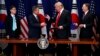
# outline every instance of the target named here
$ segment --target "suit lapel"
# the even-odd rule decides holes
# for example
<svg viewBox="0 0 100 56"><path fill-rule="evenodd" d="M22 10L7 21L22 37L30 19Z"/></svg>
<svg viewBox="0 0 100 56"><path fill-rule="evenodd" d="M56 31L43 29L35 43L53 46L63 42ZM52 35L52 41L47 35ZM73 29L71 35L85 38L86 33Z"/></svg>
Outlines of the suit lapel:
<svg viewBox="0 0 100 56"><path fill-rule="evenodd" d="M83 15L83 20L82 18L83 21L86 20L89 13L89 10L86 15Z"/></svg>
<svg viewBox="0 0 100 56"><path fill-rule="evenodd" d="M11 15L10 16L9 21L10 19L11 27L13 24L13 19Z"/></svg>
<svg viewBox="0 0 100 56"><path fill-rule="evenodd" d="M38 19L38 21L34 15L33 14L33 19L31 20L34 20L38 22L39 22L39 18L37 16Z"/></svg>

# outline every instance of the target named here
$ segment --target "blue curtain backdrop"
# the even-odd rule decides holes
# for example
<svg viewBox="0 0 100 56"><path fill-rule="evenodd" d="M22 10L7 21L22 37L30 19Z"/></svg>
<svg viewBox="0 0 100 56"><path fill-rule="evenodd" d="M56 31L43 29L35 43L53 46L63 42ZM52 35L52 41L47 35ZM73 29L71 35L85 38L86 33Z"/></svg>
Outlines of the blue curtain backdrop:
<svg viewBox="0 0 100 56"><path fill-rule="evenodd" d="M44 12L45 14L49 14L52 18L54 11L54 5L56 1L57 0L42 0ZM29 16L32 12L32 6L37 5L37 1L39 0L23 0L23 1L25 5L26 16ZM18 10L18 6L19 0L5 0L5 2L7 10L8 15L10 13L9 9L11 5L15 5L17 8ZM90 3L91 0L77 0L77 3L79 16L81 18L83 13L81 7L82 9L82 4L85 3ZM61 1L64 5L65 9L69 10L71 13L72 4L72 0L58 0ZM96 15L99 16L100 16L100 0L93 0L95 1L96 9ZM2 26L2 28L3 28L3 27Z"/></svg>
<svg viewBox="0 0 100 56"><path fill-rule="evenodd" d="M54 3L57 1L55 0L42 0L43 5L45 14L49 14L51 17L54 9ZM32 6L37 5L37 0L23 0L25 5L26 14L27 16L32 13ZM80 18L82 15L82 9L81 8L83 3L90 3L91 0L77 0L77 4ZM9 8L11 5L15 5L18 9L18 4L19 0L5 0L6 4L7 11L9 14ZM58 0L61 1L64 5L65 9L66 9L70 11L71 11L72 5L72 0ZM100 0L93 0L95 1L96 9L96 15L99 15L100 11L100 3L99 5L100 1Z"/></svg>

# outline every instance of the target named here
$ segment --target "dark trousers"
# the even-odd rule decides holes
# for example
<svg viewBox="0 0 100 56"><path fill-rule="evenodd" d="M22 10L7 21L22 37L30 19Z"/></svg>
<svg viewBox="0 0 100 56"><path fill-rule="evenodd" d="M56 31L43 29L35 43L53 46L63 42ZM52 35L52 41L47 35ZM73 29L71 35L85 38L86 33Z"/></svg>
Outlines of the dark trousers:
<svg viewBox="0 0 100 56"><path fill-rule="evenodd" d="M52 54L50 55L55 56L55 45L53 44L49 44L48 48L43 50L41 48L39 53L43 55L46 54Z"/></svg>
<svg viewBox="0 0 100 56"><path fill-rule="evenodd" d="M8 42L8 46L3 50L5 52L3 53L7 55L5 56L11 56L11 55L13 51L13 44L9 43ZM19 37L19 33L18 35L17 30L14 31L13 30L10 34L9 32L9 37L10 39L14 38L18 38Z"/></svg>
<svg viewBox="0 0 100 56"><path fill-rule="evenodd" d="M56 48L56 50L57 56L67 56L67 55L71 56L71 54L70 47L68 45L62 44L58 44Z"/></svg>
<svg viewBox="0 0 100 56"><path fill-rule="evenodd" d="M39 49L37 45L38 44L28 44L27 48L28 50L28 55L31 56L39 56Z"/></svg>
<svg viewBox="0 0 100 56"><path fill-rule="evenodd" d="M0 55L2 52L2 48L0 46Z"/></svg>
<svg viewBox="0 0 100 56"><path fill-rule="evenodd" d="M6 56L11 56L13 51L13 47L12 44L8 44L8 45L3 51Z"/></svg>
<svg viewBox="0 0 100 56"><path fill-rule="evenodd" d="M98 48L97 48L93 54L93 56L100 56L100 47Z"/></svg>
<svg viewBox="0 0 100 56"><path fill-rule="evenodd" d="M26 56L26 45L24 44L17 44L17 49L18 47L17 52L19 55L20 56ZM8 44L8 45L3 51L6 56L12 56L13 52L13 44Z"/></svg>
<svg viewBox="0 0 100 56"><path fill-rule="evenodd" d="M91 56L92 52L91 45L79 45L78 49L79 53L79 56Z"/></svg>
<svg viewBox="0 0 100 56"><path fill-rule="evenodd" d="M37 45L38 44L28 44L27 48L28 46L27 50L28 48L28 55L31 56L39 56L39 54L45 55L44 54L48 53L52 54L52 56L56 55L55 54L55 52L54 45L52 44L50 44L48 48L43 50L44 49L39 49Z"/></svg>
<svg viewBox="0 0 100 56"><path fill-rule="evenodd" d="M100 44L97 46L99 47L95 47L95 51L93 52L93 56L100 56Z"/></svg>

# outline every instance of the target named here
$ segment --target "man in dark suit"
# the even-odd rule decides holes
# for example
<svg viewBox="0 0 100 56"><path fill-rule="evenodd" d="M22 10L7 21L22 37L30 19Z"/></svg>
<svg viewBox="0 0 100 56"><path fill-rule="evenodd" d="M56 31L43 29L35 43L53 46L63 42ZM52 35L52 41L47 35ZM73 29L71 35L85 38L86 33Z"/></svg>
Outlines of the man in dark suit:
<svg viewBox="0 0 100 56"><path fill-rule="evenodd" d="M80 21L79 28L80 26L80 39L92 39L93 35L93 27L94 21L94 17L89 11L89 4L88 3L84 3L82 8L83 12L84 12L83 17ZM92 53L91 46L92 45L80 45L79 48L79 56L85 56L83 55L87 56L91 56L91 51Z"/></svg>
<svg viewBox="0 0 100 56"><path fill-rule="evenodd" d="M96 24L97 22L96 32L96 36L97 42L98 40L100 44L100 41L100 15L97 16L99 17L95 19L97 19ZM99 43L98 45L96 45L94 54L92 55L95 56L100 56L100 45Z"/></svg>
<svg viewBox="0 0 100 56"><path fill-rule="evenodd" d="M54 34L57 40L58 39L68 39L69 36L70 38L70 26L71 22L70 15L69 11L65 10L63 4L61 2L57 2L56 4L55 2L55 8L57 12L57 16L55 18L54 23L55 25ZM70 50L68 45L58 44L56 48L57 54L57 56L64 56L69 55Z"/></svg>
<svg viewBox="0 0 100 56"><path fill-rule="evenodd" d="M29 33L28 32L29 38L39 39L41 34L41 27L45 26L47 24L43 23L40 23L39 16L38 18L39 10L38 6L33 6L32 11L33 12L32 15L31 14L28 18L28 21ZM28 53L29 51L29 56L35 56L33 55L38 56L39 56L38 51L39 53L39 50L37 46L37 44L28 44L28 51L29 49Z"/></svg>
<svg viewBox="0 0 100 56"><path fill-rule="evenodd" d="M100 42L100 14L97 18L96 22L97 26L96 29L97 37L99 38L97 38Z"/></svg>
<svg viewBox="0 0 100 56"><path fill-rule="evenodd" d="M20 28L20 21L18 16L16 16L16 7L12 6L11 5L10 12L11 12L10 15L7 16L6 23L6 31L8 39L10 37L15 37L15 38L19 37L20 31L21 33Z"/></svg>
<svg viewBox="0 0 100 56"><path fill-rule="evenodd" d="M16 7L15 6L11 6L10 9L10 15L7 16L5 24L6 26L7 39L12 38L18 38L20 34L21 30L20 32L20 21L18 17L16 15ZM7 48L4 50L4 52L7 56L11 56L12 50L12 44L8 44Z"/></svg>

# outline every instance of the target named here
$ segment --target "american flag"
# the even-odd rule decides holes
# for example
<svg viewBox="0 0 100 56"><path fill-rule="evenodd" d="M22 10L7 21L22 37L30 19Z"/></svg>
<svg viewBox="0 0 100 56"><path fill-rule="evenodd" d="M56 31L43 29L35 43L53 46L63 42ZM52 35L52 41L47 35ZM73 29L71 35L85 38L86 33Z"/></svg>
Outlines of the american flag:
<svg viewBox="0 0 100 56"><path fill-rule="evenodd" d="M95 14L95 2L96 1L92 0L90 2L90 11L94 16ZM96 15L94 19L94 24L93 31L95 36L94 37L96 36L96 28L94 27L97 27L97 23L98 19ZM99 46L91 45L91 46L93 51L95 51L95 49Z"/></svg>
<svg viewBox="0 0 100 56"><path fill-rule="evenodd" d="M92 0L90 2L90 11L94 16L94 26L97 27L98 17L97 18L96 13L95 8L96 10L95 6L96 8L95 2L96 1Z"/></svg>
<svg viewBox="0 0 100 56"><path fill-rule="evenodd" d="M20 18L21 31L21 35L19 36L22 38L28 38L28 23L26 18L25 11L24 4L22 0L19 0L18 9L18 15Z"/></svg>
<svg viewBox="0 0 100 56"><path fill-rule="evenodd" d="M91 0L90 5L90 12L93 14L95 14L95 4L94 0Z"/></svg>

